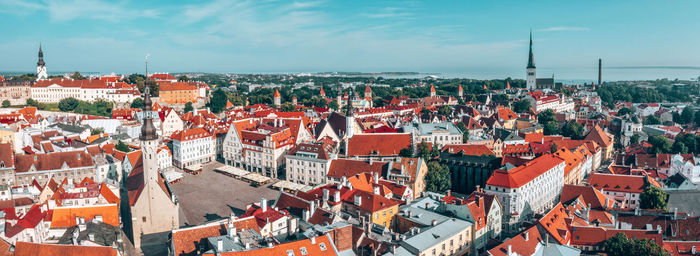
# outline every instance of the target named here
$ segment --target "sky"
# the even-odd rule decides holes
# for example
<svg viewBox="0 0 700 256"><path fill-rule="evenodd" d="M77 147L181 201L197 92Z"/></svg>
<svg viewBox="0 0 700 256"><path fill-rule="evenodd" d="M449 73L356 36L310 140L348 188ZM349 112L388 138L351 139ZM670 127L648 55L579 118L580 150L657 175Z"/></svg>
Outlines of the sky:
<svg viewBox="0 0 700 256"><path fill-rule="evenodd" d="M143 72L145 54L150 54L149 70L157 72L224 72L228 73L277 72L361 71L366 72L400 71L435 72L501 77L523 77L527 58L529 30L533 32L535 60L540 77L555 74L568 78L593 78L598 58L603 58L605 67L672 66L700 66L700 21L697 17L700 1L608 1L480 1L472 0L450 1L363 1L185 0L149 1L125 0L116 1L94 0L0 0L0 71L35 71L38 46L42 43L48 70L111 73ZM689 72L700 74L700 69Z"/></svg>

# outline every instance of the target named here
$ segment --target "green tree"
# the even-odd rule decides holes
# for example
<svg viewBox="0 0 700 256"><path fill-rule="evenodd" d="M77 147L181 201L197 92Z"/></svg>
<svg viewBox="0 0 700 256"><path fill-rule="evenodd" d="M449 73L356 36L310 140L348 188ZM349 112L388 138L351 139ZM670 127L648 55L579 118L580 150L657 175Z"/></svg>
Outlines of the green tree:
<svg viewBox="0 0 700 256"><path fill-rule="evenodd" d="M188 77L185 75L181 75L176 79L180 82L188 82L190 81L189 77Z"/></svg>
<svg viewBox="0 0 700 256"><path fill-rule="evenodd" d="M672 146L668 139L663 136L659 135L655 136L649 137L648 141L652 146L650 149L650 153L656 154L657 153L670 153L672 148Z"/></svg>
<svg viewBox="0 0 700 256"><path fill-rule="evenodd" d="M59 101L58 107L61 111L66 112L72 111L78 106L79 102L77 99L70 97L72 98L66 98Z"/></svg>
<svg viewBox="0 0 700 256"><path fill-rule="evenodd" d="M288 102L282 105L280 109L283 111L281 112L291 112L295 110L295 106Z"/></svg>
<svg viewBox="0 0 700 256"><path fill-rule="evenodd" d="M577 140L581 139L585 136L583 136L584 131L583 128L579 123L575 122L568 122L562 127L561 131L561 135L572 138L572 139Z"/></svg>
<svg viewBox="0 0 700 256"><path fill-rule="evenodd" d="M442 105L444 106L440 106L438 110L438 114L442 115L443 116L449 116L451 115L453 111L453 107L446 105Z"/></svg>
<svg viewBox="0 0 700 256"><path fill-rule="evenodd" d="M431 154L431 149L428 145L425 140L422 140L420 144L417 147L418 155L426 161L432 159Z"/></svg>
<svg viewBox="0 0 700 256"><path fill-rule="evenodd" d="M105 131L104 130L103 128L95 128L91 130L91 135L94 135L101 134Z"/></svg>
<svg viewBox="0 0 700 256"><path fill-rule="evenodd" d="M537 118L539 123L544 125L550 122L556 122L555 114L552 109L548 109L546 110L541 112L537 114Z"/></svg>
<svg viewBox="0 0 700 256"><path fill-rule="evenodd" d="M82 75L79 73L81 72L76 71L70 76L72 78L70 79L76 80L80 80L87 79Z"/></svg>
<svg viewBox="0 0 700 256"><path fill-rule="evenodd" d="M630 109L625 107L626 108L622 108L618 111L617 115L620 116L622 116L632 113L633 115L634 111Z"/></svg>
<svg viewBox="0 0 700 256"><path fill-rule="evenodd" d="M667 206L667 199L668 195L659 188L652 185L647 185L647 186L640 195L640 208L645 209L661 209L666 210Z"/></svg>
<svg viewBox="0 0 700 256"><path fill-rule="evenodd" d="M124 143L120 140L115 147L118 150L124 152L130 152L130 149L128 145Z"/></svg>
<svg viewBox="0 0 700 256"><path fill-rule="evenodd" d="M680 123L683 124L687 124L693 121L694 121L695 113L695 112L690 106L686 106L681 113L680 118Z"/></svg>
<svg viewBox="0 0 700 256"><path fill-rule="evenodd" d="M696 125L696 126L700 126L700 111L696 111L695 113L694 122ZM699 99L700 101L700 98Z"/></svg>
<svg viewBox="0 0 700 256"><path fill-rule="evenodd" d="M328 103L328 107L333 110L336 111L339 109L339 105L338 105L337 101L330 101L332 102Z"/></svg>
<svg viewBox="0 0 700 256"><path fill-rule="evenodd" d="M4 100L2 103L2 107L6 108L11 106L11 102L8 100Z"/></svg>
<svg viewBox="0 0 700 256"><path fill-rule="evenodd" d="M550 151L552 154L558 151L558 146L554 143L552 143L550 147Z"/></svg>
<svg viewBox="0 0 700 256"><path fill-rule="evenodd" d="M192 104L191 102L187 102L184 107L184 112L190 112L194 110L192 109L194 109Z"/></svg>
<svg viewBox="0 0 700 256"><path fill-rule="evenodd" d="M681 141L674 141L673 145L672 146L672 153L687 154L689 150L689 148Z"/></svg>
<svg viewBox="0 0 700 256"><path fill-rule="evenodd" d="M215 113L219 113L225 109L228 99L226 94L223 90L219 89L217 89L217 90L213 92L209 102L207 104L211 111Z"/></svg>
<svg viewBox="0 0 700 256"><path fill-rule="evenodd" d="M604 241L602 245L608 256L622 256L635 255L658 256L665 256L670 254L653 241L646 239L631 239L621 232Z"/></svg>
<svg viewBox="0 0 700 256"><path fill-rule="evenodd" d="M646 125L656 125L661 124L661 120L657 117L654 115L650 115L644 120L643 124Z"/></svg>
<svg viewBox="0 0 700 256"><path fill-rule="evenodd" d="M399 156L404 157L413 157L413 150L411 146L404 148L400 150L399 155Z"/></svg>
<svg viewBox="0 0 700 256"><path fill-rule="evenodd" d="M430 161L428 164L428 171L425 178L426 184L426 190L434 192L443 193L447 190L451 188L451 179L450 172L448 167L439 163L436 161Z"/></svg>
<svg viewBox="0 0 700 256"><path fill-rule="evenodd" d="M543 131L544 135L555 135L560 134L560 129L558 123L555 121L550 121L544 124L544 126Z"/></svg>
<svg viewBox="0 0 700 256"><path fill-rule="evenodd" d="M630 138L630 144L635 144L639 142L640 136L639 134L633 134Z"/></svg>
<svg viewBox="0 0 700 256"><path fill-rule="evenodd" d="M143 99L139 97L139 98L134 99L130 105L131 108L143 108Z"/></svg>
<svg viewBox="0 0 700 256"><path fill-rule="evenodd" d="M528 111L531 107L530 101L528 100L523 99L523 100L518 101L513 104L513 110L518 113L522 113Z"/></svg>

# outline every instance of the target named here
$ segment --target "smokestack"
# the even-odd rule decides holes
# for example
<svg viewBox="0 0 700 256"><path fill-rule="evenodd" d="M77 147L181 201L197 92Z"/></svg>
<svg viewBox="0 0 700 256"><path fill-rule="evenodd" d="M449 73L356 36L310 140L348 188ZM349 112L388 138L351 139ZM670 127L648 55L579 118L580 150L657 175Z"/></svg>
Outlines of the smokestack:
<svg viewBox="0 0 700 256"><path fill-rule="evenodd" d="M598 85L600 86L602 83L602 60L603 59L599 58L598 67Z"/></svg>

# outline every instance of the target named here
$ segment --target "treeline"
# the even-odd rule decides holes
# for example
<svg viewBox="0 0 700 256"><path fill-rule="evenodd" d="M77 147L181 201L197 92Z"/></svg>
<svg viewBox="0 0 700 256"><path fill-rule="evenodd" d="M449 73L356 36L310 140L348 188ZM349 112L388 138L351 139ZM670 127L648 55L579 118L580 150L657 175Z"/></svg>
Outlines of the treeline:
<svg viewBox="0 0 700 256"><path fill-rule="evenodd" d="M64 112L72 112L82 114L101 116L110 117L113 107L113 103L102 100L97 100L92 103L75 99L76 98L67 98L62 100L58 104L58 109ZM32 105L29 101L36 102L32 99L28 99L28 105Z"/></svg>
<svg viewBox="0 0 700 256"><path fill-rule="evenodd" d="M693 95L697 95L700 88L696 85L686 85L682 84L672 85L661 85L649 87L641 87L636 85L632 85L620 83L614 83L612 84L606 83L602 86L598 86L596 90L601 99L606 105L611 106L618 101L624 101L637 103L660 102L689 102L693 100Z"/></svg>

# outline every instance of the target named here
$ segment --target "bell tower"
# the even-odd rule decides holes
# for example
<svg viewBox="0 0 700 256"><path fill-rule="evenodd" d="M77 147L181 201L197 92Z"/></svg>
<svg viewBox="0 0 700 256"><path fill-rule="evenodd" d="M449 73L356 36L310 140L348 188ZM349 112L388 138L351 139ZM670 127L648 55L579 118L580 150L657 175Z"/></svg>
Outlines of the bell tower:
<svg viewBox="0 0 700 256"><path fill-rule="evenodd" d="M530 30L529 52L529 54L528 61L526 71L526 88L529 90L535 90L536 88L536 69L534 61L534 56L532 46L533 48L532 34Z"/></svg>
<svg viewBox="0 0 700 256"><path fill-rule="evenodd" d="M144 89L143 112L143 123L141 129L140 139L142 148L142 156L144 172L144 184L151 182L156 182L159 174L159 167L157 158L158 136L153 122L152 109L152 102L150 96L150 88L147 83L149 81L144 81ZM148 59L146 59L146 66L148 65ZM146 67L146 76L148 75Z"/></svg>

